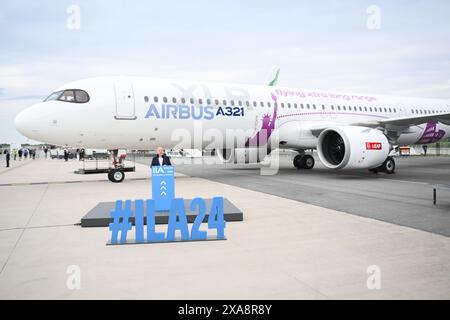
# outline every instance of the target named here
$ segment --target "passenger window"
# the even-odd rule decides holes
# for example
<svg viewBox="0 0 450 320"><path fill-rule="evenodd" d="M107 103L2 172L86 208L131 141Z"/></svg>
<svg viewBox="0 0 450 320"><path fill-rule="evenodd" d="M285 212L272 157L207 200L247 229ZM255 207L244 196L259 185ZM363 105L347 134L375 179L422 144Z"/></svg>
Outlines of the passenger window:
<svg viewBox="0 0 450 320"><path fill-rule="evenodd" d="M183 104L186 102L186 99L183 97L182 96L181 101Z"/></svg>
<svg viewBox="0 0 450 320"><path fill-rule="evenodd" d="M223 105L226 106L227 105L227 101L225 100L223 100Z"/></svg>
<svg viewBox="0 0 450 320"><path fill-rule="evenodd" d="M157 103L158 102L158 98L156 95L154 98L154 102Z"/></svg>
<svg viewBox="0 0 450 320"><path fill-rule="evenodd" d="M194 104L194 98L190 98L190 103L193 104Z"/></svg>
<svg viewBox="0 0 450 320"><path fill-rule="evenodd" d="M242 101L240 99L238 102L239 107L240 106L242 106Z"/></svg>
<svg viewBox="0 0 450 320"><path fill-rule="evenodd" d="M250 102L248 101L246 101L246 106L249 107L250 106Z"/></svg>
<svg viewBox="0 0 450 320"><path fill-rule="evenodd" d="M207 105L211 105L211 100L209 99L205 100L207 101Z"/></svg>
<svg viewBox="0 0 450 320"><path fill-rule="evenodd" d="M215 99L215 105L219 105L219 100L217 99Z"/></svg>
<svg viewBox="0 0 450 320"><path fill-rule="evenodd" d="M177 103L175 102L177 101L175 97L173 97L172 100L173 103Z"/></svg>
<svg viewBox="0 0 450 320"><path fill-rule="evenodd" d="M163 102L166 103L167 103L168 100L167 97L163 97Z"/></svg>
<svg viewBox="0 0 450 320"><path fill-rule="evenodd" d="M198 103L201 104L203 103L203 101L200 97L200 99L198 99Z"/></svg>
<svg viewBox="0 0 450 320"><path fill-rule="evenodd" d="M271 103L269 102L268 101L267 105L270 109L271 106Z"/></svg>

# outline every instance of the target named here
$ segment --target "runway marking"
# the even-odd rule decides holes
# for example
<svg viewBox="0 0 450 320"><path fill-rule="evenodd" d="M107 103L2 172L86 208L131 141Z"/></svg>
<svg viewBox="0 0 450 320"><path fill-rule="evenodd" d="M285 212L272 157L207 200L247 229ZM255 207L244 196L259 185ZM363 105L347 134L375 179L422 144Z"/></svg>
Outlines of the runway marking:
<svg viewBox="0 0 450 320"><path fill-rule="evenodd" d="M11 257L18 245L18 244L22 238L24 233L32 219L34 215L37 211L41 204L48 190L48 185L43 192L36 206L27 221L24 228L21 231L13 247L2 266L0 271L0 275L2 274Z"/></svg>
<svg viewBox="0 0 450 320"><path fill-rule="evenodd" d="M435 184L426 182L413 181L403 180L395 179L379 178L378 179L390 181L405 183L417 184L424 185L429 185L431 186Z"/></svg>
<svg viewBox="0 0 450 320"><path fill-rule="evenodd" d="M75 180L71 181L60 181L40 182L32 182L26 183L28 182L20 183L12 183L0 184L0 187L15 186L21 186L40 185L61 184L81 183L100 182L109 182L109 180ZM151 180L150 176L145 178L133 178L125 179L129 181L146 180Z"/></svg>
<svg viewBox="0 0 450 320"><path fill-rule="evenodd" d="M25 227L17 227L0 229L0 232L17 230L21 230L36 229L48 228L61 227L76 226L79 224L73 224L73 223L71 224L52 225L37 226Z"/></svg>
<svg viewBox="0 0 450 320"><path fill-rule="evenodd" d="M34 182L26 182L10 183L6 183L0 184L0 187L22 186L41 185L62 184L86 183L99 182L109 182L111 181L104 179L106 180L80 180L64 181ZM139 178L126 178L125 181L138 181L151 180L151 177L143 177ZM190 176L182 174L184 175L176 175L177 180L178 179L185 178L190 178L188 177Z"/></svg>
<svg viewBox="0 0 450 320"><path fill-rule="evenodd" d="M24 161L16 166L3 169L4 170L0 171L0 174L5 174L3 173L9 172L15 169L17 169L21 167L34 162L34 161L30 159L31 160L25 161Z"/></svg>

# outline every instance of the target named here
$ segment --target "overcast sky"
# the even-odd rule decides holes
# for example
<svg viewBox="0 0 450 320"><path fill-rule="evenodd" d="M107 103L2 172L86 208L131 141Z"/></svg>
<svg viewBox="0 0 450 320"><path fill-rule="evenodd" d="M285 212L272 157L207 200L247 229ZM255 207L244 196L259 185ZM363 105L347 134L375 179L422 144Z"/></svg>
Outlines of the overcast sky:
<svg viewBox="0 0 450 320"><path fill-rule="evenodd" d="M126 0L84 1L0 0L0 142L27 142L25 138L14 130L13 118L21 109L40 101L57 87L69 81L92 76L117 75L134 75L256 84L262 84L273 66L281 67L279 85L283 86L424 97L450 98L450 0L404 0L370 1L358 0L298 1L235 1L231 0L187 1L140 1ZM80 20L76 20L78 8Z"/></svg>

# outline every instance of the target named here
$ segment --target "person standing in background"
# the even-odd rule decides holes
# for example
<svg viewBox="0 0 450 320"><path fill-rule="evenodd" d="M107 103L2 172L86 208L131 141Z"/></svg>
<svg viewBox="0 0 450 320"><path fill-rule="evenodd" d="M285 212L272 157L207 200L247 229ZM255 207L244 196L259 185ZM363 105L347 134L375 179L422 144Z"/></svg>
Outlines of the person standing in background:
<svg viewBox="0 0 450 320"><path fill-rule="evenodd" d="M13 152L13 160L16 161L17 155L17 149L13 149L12 154Z"/></svg>
<svg viewBox="0 0 450 320"><path fill-rule="evenodd" d="M23 160L22 159L23 152L22 148L18 150L19 161Z"/></svg>
<svg viewBox="0 0 450 320"><path fill-rule="evenodd" d="M10 154L9 150L5 150L6 154L6 167L9 168L10 164Z"/></svg>

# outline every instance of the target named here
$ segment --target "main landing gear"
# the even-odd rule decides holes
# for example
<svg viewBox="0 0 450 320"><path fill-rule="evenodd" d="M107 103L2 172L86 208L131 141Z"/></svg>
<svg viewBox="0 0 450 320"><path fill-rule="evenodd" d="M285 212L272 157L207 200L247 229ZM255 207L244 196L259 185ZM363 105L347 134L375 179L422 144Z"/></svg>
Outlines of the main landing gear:
<svg viewBox="0 0 450 320"><path fill-rule="evenodd" d="M395 169L396 165L395 166L395 161L392 156L391 158L390 156L386 158L386 159L379 167L371 169L369 169L369 171L375 173L375 174L379 172L384 172L388 174L392 174L395 173Z"/></svg>
<svg viewBox="0 0 450 320"><path fill-rule="evenodd" d="M314 159L311 155L307 155L303 154L304 155L299 154L294 157L293 162L294 166L298 169L311 169L313 168L315 164L315 160Z"/></svg>

